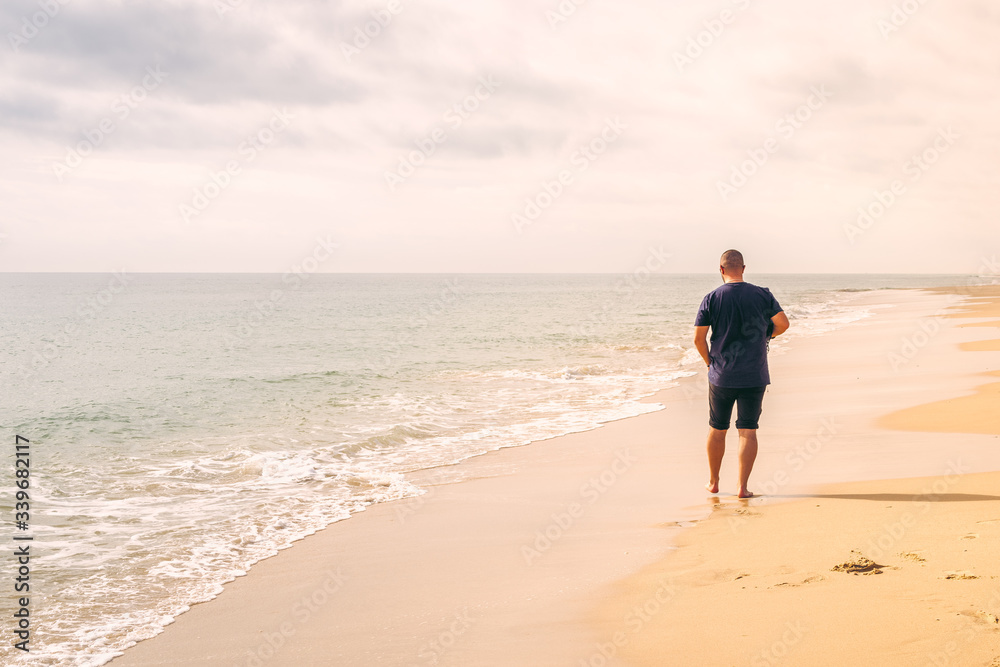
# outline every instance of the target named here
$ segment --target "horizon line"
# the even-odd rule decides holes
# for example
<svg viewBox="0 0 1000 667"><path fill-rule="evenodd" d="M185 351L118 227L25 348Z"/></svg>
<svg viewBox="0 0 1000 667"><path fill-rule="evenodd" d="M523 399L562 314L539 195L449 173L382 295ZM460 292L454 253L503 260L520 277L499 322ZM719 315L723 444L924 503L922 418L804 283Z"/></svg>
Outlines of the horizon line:
<svg viewBox="0 0 1000 667"><path fill-rule="evenodd" d="M125 273L133 275L282 275L292 272L286 271L131 271L123 269L104 271L0 271L0 275L105 275L109 273ZM560 275L568 276L577 275L624 275L635 271L552 272L502 272L463 272L459 271L443 272L421 271L399 272L383 271L331 272L315 271L308 275L462 275L547 275L551 276ZM858 276L862 275L879 276L950 276L1000 278L1000 274L987 274L940 272L914 273L884 272L790 272L774 271L772 272L752 272L748 275L801 275ZM674 272L656 271L649 275L704 275L717 276L717 271L696 272Z"/></svg>

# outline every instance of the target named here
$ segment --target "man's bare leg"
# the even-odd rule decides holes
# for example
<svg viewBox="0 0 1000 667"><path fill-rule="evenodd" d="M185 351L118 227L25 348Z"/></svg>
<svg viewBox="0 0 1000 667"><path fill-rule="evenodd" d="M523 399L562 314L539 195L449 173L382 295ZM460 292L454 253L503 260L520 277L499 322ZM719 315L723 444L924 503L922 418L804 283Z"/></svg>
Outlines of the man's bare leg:
<svg viewBox="0 0 1000 667"><path fill-rule="evenodd" d="M739 451L739 468L740 482L738 494L739 498L748 498L754 496L747 488L749 478L757 455L758 447L756 429L739 429L740 448Z"/></svg>
<svg viewBox="0 0 1000 667"><path fill-rule="evenodd" d="M720 430L710 427L707 442L707 448L710 470L710 481L706 485L706 489L711 493L718 493L719 489L719 482L721 465L725 451L725 441L727 430Z"/></svg>

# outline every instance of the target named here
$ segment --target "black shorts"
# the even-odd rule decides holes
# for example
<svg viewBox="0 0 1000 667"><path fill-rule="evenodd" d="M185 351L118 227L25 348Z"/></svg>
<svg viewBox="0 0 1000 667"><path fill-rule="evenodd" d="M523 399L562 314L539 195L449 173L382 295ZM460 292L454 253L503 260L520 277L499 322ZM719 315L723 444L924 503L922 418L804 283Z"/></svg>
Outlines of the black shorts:
<svg viewBox="0 0 1000 667"><path fill-rule="evenodd" d="M741 429L757 429L759 419L762 409L762 401L767 386L743 388L735 388L719 387L709 383L709 395L710 427L719 430L726 430L730 427L730 423L734 402L737 406L737 413L736 428Z"/></svg>

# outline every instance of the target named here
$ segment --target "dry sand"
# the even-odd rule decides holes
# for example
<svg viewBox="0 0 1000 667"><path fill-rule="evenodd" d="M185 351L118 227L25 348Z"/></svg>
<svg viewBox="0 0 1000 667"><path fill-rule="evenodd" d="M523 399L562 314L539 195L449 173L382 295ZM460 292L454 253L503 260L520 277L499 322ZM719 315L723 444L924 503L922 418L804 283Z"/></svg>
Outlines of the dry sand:
<svg viewBox="0 0 1000 667"><path fill-rule="evenodd" d="M878 429L878 420L887 414L976 393L984 373L1000 370L1000 353L960 351L960 346L996 335L991 328L966 325L1000 317L979 300L957 313L954 293L895 291L862 295L857 302L875 309L875 315L829 335L793 338L772 352L772 379L760 431L761 449L751 487L767 495L745 503L734 499L736 470L732 455L723 463L723 495L706 496L704 443L707 415L704 373L652 398L663 410L580 433L494 453L413 477L432 491L421 498L379 505L303 540L232 583L213 601L195 606L159 635L127 650L113 665L578 665L583 664L748 665L768 649L768 664L929 664L936 651L958 650L945 664L983 664L999 655L988 615L1000 613L991 597L1000 573L984 554L997 552L1000 480L988 475L954 476L953 472L1000 470L1000 439L990 430L949 434ZM817 483L943 476L948 487L932 501L917 498L934 479L854 484L816 492ZM885 567L881 575L856 575L831 569L863 554ZM615 632L626 632L625 646L614 646ZM627 616L646 605L648 619ZM884 530L895 541L878 548ZM896 523L906 531L894 538Z"/></svg>

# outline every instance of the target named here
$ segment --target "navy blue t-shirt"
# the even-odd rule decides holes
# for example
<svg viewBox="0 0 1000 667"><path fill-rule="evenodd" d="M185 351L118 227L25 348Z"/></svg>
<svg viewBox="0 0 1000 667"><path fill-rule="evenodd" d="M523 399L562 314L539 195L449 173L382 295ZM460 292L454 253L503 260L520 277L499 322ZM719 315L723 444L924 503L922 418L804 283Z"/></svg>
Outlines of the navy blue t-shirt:
<svg viewBox="0 0 1000 667"><path fill-rule="evenodd" d="M695 326L711 326L709 382L719 387L740 388L764 386L770 383L767 361L767 345L772 317L783 310L768 289L744 282L728 282L717 288L704 297L696 317Z"/></svg>

